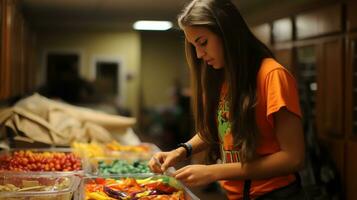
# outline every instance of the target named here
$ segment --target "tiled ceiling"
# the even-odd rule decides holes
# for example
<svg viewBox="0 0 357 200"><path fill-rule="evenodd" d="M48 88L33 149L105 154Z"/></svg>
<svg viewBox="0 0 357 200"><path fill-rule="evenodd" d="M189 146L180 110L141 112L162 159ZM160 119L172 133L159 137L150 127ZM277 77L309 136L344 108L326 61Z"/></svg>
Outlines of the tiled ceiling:
<svg viewBox="0 0 357 200"><path fill-rule="evenodd" d="M175 21L176 16L189 0L23 0L23 8L26 16L35 27L40 28L58 28L62 27L73 28L121 28L125 29L129 28L133 22L140 19L163 20L168 20ZM262 0L234 0L235 4L244 9L253 6Z"/></svg>
<svg viewBox="0 0 357 200"><path fill-rule="evenodd" d="M80 29L84 28L97 29L130 29L133 22L140 19L153 20L170 20L176 23L176 16L189 0L21 0L26 17L35 28L42 28L46 29L50 28L57 29L61 28ZM301 11L305 9L304 5L311 5L324 2L333 2L337 0L232 0L238 7L246 19L252 24L256 24L260 21L266 21L267 17L274 18L291 15L298 7Z"/></svg>

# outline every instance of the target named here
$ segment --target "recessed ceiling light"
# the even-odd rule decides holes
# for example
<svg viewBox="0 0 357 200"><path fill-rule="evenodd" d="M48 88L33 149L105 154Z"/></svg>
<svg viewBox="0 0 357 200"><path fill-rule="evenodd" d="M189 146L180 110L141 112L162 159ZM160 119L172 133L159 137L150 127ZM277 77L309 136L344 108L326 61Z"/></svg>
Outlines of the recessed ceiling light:
<svg viewBox="0 0 357 200"><path fill-rule="evenodd" d="M151 21L139 20L141 21L137 21L133 24L133 28L136 30L151 30L162 31L170 29L172 26L172 22L168 21Z"/></svg>

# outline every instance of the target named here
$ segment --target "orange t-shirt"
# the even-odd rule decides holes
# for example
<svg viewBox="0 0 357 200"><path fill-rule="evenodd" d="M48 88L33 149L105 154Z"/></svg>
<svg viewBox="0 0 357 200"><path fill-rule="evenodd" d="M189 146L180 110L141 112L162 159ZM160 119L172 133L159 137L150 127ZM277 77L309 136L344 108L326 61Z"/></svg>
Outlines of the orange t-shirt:
<svg viewBox="0 0 357 200"><path fill-rule="evenodd" d="M257 154L261 156L265 156L280 151L280 147L274 131L274 121L273 114L283 107L301 118L301 114L296 82L292 75L283 67L273 59L269 58L263 60L261 67L257 75L257 94L258 100L256 108L256 118L259 134L258 146L256 150ZM229 111L227 103L224 99L227 91L227 86L224 84L222 88L220 101L217 114L218 130L221 142L221 150L223 163L239 162L239 149L234 149L233 140L228 119ZM255 198L273 190L287 185L295 180L294 174L284 176L276 177L263 180L252 180L251 185L250 194L251 198ZM220 181L223 188L225 189L230 200L242 199L243 195L244 180L240 181L226 180L228 181Z"/></svg>

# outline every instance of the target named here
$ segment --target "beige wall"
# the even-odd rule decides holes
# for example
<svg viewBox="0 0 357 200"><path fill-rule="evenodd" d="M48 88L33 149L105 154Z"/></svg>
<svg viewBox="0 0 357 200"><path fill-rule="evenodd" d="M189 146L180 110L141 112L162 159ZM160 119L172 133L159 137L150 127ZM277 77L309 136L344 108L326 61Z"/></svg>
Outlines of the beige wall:
<svg viewBox="0 0 357 200"><path fill-rule="evenodd" d="M164 105L164 106L169 105L172 103L171 93L175 79L180 79L183 85L188 85L188 70L184 53L184 38L183 34L177 31L171 31L167 32L141 32L142 48L142 79L143 105L146 107L152 107Z"/></svg>
<svg viewBox="0 0 357 200"><path fill-rule="evenodd" d="M140 50L140 36L138 32L71 32L65 33L61 32L43 31L38 33L38 47L39 63L41 66L41 72L38 77L38 83L44 83L46 71L45 68L45 62L46 64L45 56L47 52L77 52L81 55L80 66L80 72L81 76L89 80L93 80L93 74L91 70L93 67L93 61L96 56L104 56L115 57L122 61L122 65L127 73L130 73L134 78L126 82L126 92L123 104L123 106L129 108L134 115L137 116L139 107L139 92L141 51Z"/></svg>
<svg viewBox="0 0 357 200"><path fill-rule="evenodd" d="M171 94L175 79L179 79L184 86L189 86L188 70L184 53L184 37L182 33L178 31L157 32L72 32L64 34L56 32L43 31L38 33L38 38L39 64L41 67L41 72L37 78L40 83L44 82L46 73L45 66L46 61L44 56L49 52L76 52L81 55L80 66L80 72L81 76L89 80L93 80L93 74L91 70L93 63L93 59L97 56L104 56L117 57L122 60L127 72L133 74L133 79L126 84L126 94L124 106L130 109L137 118L140 104L145 107L167 106L173 103Z"/></svg>

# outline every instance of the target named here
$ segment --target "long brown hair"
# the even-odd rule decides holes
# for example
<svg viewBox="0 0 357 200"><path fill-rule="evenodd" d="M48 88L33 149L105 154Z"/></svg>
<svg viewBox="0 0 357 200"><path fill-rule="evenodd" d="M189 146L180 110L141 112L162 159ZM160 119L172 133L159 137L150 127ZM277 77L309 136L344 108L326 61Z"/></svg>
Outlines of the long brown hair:
<svg viewBox="0 0 357 200"><path fill-rule="evenodd" d="M234 139L234 144L240 148L241 152L241 158L243 163L253 158L257 144L258 135L258 129L256 124L255 109L257 103L256 84L256 77L263 59L273 56L269 49L252 34L244 20L235 6L230 0L193 0L184 9L177 19L182 30L185 26L196 26L208 28L211 31L220 36L223 42L225 65L222 69L218 70L214 69L201 60L196 57L194 46L186 40L185 43L186 55L190 70L191 82L193 93L192 104L195 120L195 124L196 130L201 138L210 145L211 149L209 153L211 157L214 151L216 158L219 154L219 143L217 124L217 110L220 94L220 89L224 80L228 86L227 100L230 114L229 118Z"/></svg>

